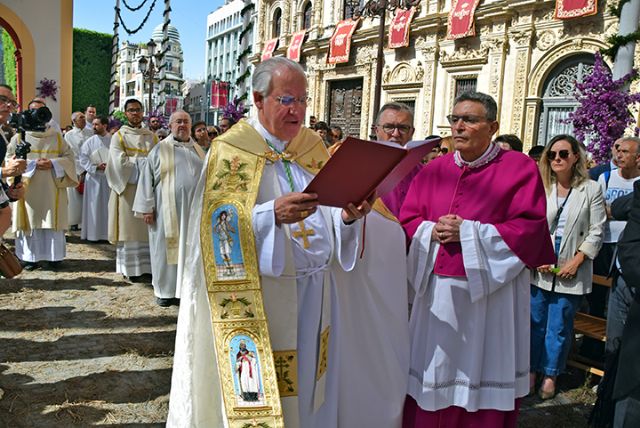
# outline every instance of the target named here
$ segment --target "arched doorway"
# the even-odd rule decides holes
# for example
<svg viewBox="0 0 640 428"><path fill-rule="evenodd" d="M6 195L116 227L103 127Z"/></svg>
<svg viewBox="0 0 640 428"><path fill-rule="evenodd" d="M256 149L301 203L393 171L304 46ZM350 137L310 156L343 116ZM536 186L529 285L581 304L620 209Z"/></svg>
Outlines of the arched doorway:
<svg viewBox="0 0 640 428"><path fill-rule="evenodd" d="M0 17L0 28L2 31L2 47L3 51L2 64L0 64L4 69L6 63L15 64L15 80L11 81L6 80L10 76L5 76L3 71L3 78L0 83L8 84L14 88L15 95L19 103L22 99L22 47L19 39L14 29L4 19ZM13 58L5 58L4 54L8 52L13 52ZM9 49L6 49L8 43L12 44ZM5 31L9 37L4 36Z"/></svg>
<svg viewBox="0 0 640 428"><path fill-rule="evenodd" d="M584 53L569 57L558 64L549 74L543 85L542 100L537 121L538 125L538 136L536 144L545 145L553 136L561 134L573 134L573 125L566 122L570 114L577 108L578 104L575 98L575 88L576 82L582 82L584 78L593 71L594 55Z"/></svg>

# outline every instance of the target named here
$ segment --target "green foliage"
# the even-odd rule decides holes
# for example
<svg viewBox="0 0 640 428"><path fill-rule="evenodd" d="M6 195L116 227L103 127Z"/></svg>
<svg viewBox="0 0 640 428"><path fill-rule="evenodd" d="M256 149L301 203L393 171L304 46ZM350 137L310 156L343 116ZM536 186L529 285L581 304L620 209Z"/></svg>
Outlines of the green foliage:
<svg viewBox="0 0 640 428"><path fill-rule="evenodd" d="M11 37L6 30L2 29L2 40L4 64L3 64L5 79L5 83L13 88L14 94L16 90L16 71L15 50L15 46L13 41Z"/></svg>
<svg viewBox="0 0 640 428"><path fill-rule="evenodd" d="M623 9L624 4L629 2L631 0L620 0L617 5L613 4L609 5L609 12L613 15L619 18L621 17L622 7Z"/></svg>
<svg viewBox="0 0 640 428"><path fill-rule="evenodd" d="M624 35L612 35L606 38L607 42L610 46L609 48L601 50L601 54L608 56L611 60L615 60L618 50L629 43L635 43L640 41L640 30L636 30L635 32ZM620 0L617 5L610 4L609 8L609 12L613 15L620 19L621 17L623 6L631 0Z"/></svg>
<svg viewBox="0 0 640 428"><path fill-rule="evenodd" d="M607 38L607 42L611 45L609 48L600 50L602 54L607 56L614 60L616 56L619 49L629 43L634 42L634 43L640 41L640 30L635 31L635 32L624 35L612 35Z"/></svg>
<svg viewBox="0 0 640 428"><path fill-rule="evenodd" d="M117 109L113 112L112 116L114 119L118 119L123 125L128 125L128 120L125 113L122 111ZM106 110L105 109L105 113L98 113L101 114L106 114Z"/></svg>
<svg viewBox="0 0 640 428"><path fill-rule="evenodd" d="M98 114L108 114L111 65L112 35L83 29L74 29L73 36L73 78L72 111L84 111L87 105L92 104L96 106Z"/></svg>

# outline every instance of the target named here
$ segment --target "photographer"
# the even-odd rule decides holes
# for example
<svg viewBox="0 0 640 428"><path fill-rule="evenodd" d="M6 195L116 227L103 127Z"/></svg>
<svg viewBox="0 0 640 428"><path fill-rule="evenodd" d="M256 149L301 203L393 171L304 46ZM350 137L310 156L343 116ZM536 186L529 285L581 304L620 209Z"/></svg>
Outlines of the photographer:
<svg viewBox="0 0 640 428"><path fill-rule="evenodd" d="M68 227L67 216L67 194L64 188L77 185L74 153L59 131L51 126L51 112L37 99L28 105L30 109L18 115L11 121L21 131L12 138L7 153L12 154L24 148L24 143L30 143L30 152L24 153L27 158L27 167L23 177L28 184L24 197L24 203L17 204L13 217L13 228L16 233L15 244L16 254L24 263L25 269L32 270L38 267L38 263L43 260L50 262L50 267L55 269L66 255L65 231Z"/></svg>
<svg viewBox="0 0 640 428"><path fill-rule="evenodd" d="M0 131L0 166L0 179L2 179L2 186L0 186L0 239L11 224L11 209L8 202L17 200L23 197L24 193L24 189L21 183L12 188L8 187L5 181L6 177L13 177L19 175L25 171L26 167L26 161L21 159L16 159L15 156L5 161L5 157L8 143L4 134L4 132ZM7 123L12 111L18 108L11 87L0 83L0 125Z"/></svg>

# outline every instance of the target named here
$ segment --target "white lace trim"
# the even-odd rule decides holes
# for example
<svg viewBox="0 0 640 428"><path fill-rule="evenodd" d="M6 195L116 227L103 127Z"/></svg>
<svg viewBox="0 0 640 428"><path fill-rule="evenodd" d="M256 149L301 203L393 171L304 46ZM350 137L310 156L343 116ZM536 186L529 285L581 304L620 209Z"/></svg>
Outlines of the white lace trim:
<svg viewBox="0 0 640 428"><path fill-rule="evenodd" d="M465 166L468 168L477 168L485 165L493 160L497 156L500 151L499 146L492 142L481 156L477 159L470 162L463 160L458 150L454 154L454 160L457 166L461 168Z"/></svg>

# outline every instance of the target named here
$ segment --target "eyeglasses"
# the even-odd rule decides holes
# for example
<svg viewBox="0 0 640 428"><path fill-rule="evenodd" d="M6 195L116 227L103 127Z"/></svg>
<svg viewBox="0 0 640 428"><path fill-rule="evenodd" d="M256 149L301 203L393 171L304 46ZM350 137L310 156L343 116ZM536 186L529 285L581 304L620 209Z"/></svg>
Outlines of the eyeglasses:
<svg viewBox="0 0 640 428"><path fill-rule="evenodd" d="M560 159L566 160L568 158L570 154L569 150L561 150L557 152L552 150L549 150L547 156L550 161L552 161L556 159L556 154L558 155Z"/></svg>
<svg viewBox="0 0 640 428"><path fill-rule="evenodd" d="M309 101L310 101L310 97L306 96L302 97L297 97L286 95L282 96L273 97L281 104L281 105L286 107L290 107L296 103L298 103L303 106L306 106Z"/></svg>
<svg viewBox="0 0 640 428"><path fill-rule="evenodd" d="M398 124L382 124L384 125L380 125L380 126L384 132L390 135L397 129L399 133L404 134L406 134L412 130L412 126L408 125Z"/></svg>
<svg viewBox="0 0 640 428"><path fill-rule="evenodd" d="M14 109L18 107L18 103L14 100L2 95L0 95L0 103L9 105L10 107Z"/></svg>
<svg viewBox="0 0 640 428"><path fill-rule="evenodd" d="M125 112L130 113L141 113L142 111L142 109L140 108L129 108L125 110L127 111Z"/></svg>
<svg viewBox="0 0 640 428"><path fill-rule="evenodd" d="M443 154L447 154L448 152L448 148L446 147L442 147L441 145L440 150L440 152Z"/></svg>
<svg viewBox="0 0 640 428"><path fill-rule="evenodd" d="M471 115L464 115L460 116L456 115L447 115L446 117L450 125L457 124L459 120L462 120L465 125L472 126L484 121L488 121L487 118Z"/></svg>

